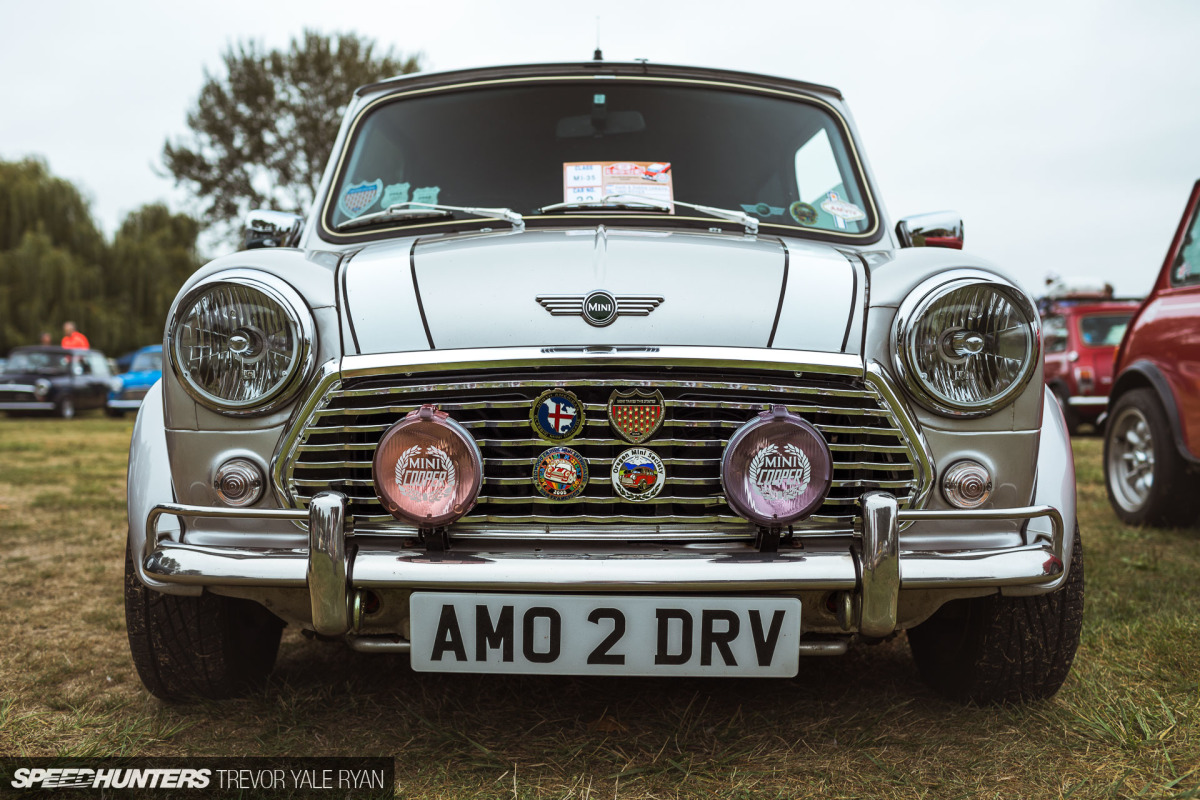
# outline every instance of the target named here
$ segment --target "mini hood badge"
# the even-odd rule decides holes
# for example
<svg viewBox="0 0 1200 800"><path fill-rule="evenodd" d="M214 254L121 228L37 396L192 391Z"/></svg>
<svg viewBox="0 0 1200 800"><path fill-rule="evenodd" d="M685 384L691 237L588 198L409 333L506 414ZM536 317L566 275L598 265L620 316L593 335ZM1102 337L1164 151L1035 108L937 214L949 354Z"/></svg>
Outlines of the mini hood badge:
<svg viewBox="0 0 1200 800"><path fill-rule="evenodd" d="M585 321L594 326L601 327L609 325L619 316L647 316L665 300L662 296L631 295L614 295L609 292L600 290L584 295L544 295L536 297L536 301L554 316L582 316Z"/></svg>
<svg viewBox="0 0 1200 800"><path fill-rule="evenodd" d="M615 389L606 406L611 427L623 438L633 444L639 444L650 438L662 425L665 414L665 402L661 391L645 392L636 389L625 393Z"/></svg>

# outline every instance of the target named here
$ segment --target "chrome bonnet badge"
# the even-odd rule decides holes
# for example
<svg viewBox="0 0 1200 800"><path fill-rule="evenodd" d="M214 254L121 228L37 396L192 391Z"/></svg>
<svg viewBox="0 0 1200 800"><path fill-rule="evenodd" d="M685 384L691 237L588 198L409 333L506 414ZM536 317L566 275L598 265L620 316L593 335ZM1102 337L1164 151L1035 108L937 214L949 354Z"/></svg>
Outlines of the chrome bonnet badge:
<svg viewBox="0 0 1200 800"><path fill-rule="evenodd" d="M586 295L544 295L535 297L536 301L554 316L581 316L588 324L598 327L608 326L619 316L646 316L665 301L662 296L632 295L616 295L599 289Z"/></svg>

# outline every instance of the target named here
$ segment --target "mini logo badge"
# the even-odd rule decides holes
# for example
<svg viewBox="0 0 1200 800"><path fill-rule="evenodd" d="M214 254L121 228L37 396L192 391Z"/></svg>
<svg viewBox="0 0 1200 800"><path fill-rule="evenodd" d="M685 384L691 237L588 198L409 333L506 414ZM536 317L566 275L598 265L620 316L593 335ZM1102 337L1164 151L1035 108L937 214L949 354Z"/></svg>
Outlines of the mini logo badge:
<svg viewBox="0 0 1200 800"><path fill-rule="evenodd" d="M595 326L605 326L609 324L616 318L618 311L616 298L607 291L594 291L585 297L583 303L583 314L586 321Z"/></svg>
<svg viewBox="0 0 1200 800"><path fill-rule="evenodd" d="M373 182L362 182L349 187L343 192L338 204L339 208L347 217L352 218L360 216L372 206L379 198L383 190L382 180L377 180Z"/></svg>
<svg viewBox="0 0 1200 800"><path fill-rule="evenodd" d="M535 298L536 302L541 305L553 316L581 316L588 324L598 327L608 326L619 316L647 316L665 301L662 296L637 295L615 295L607 291L597 290L586 295L542 295Z"/></svg>
<svg viewBox="0 0 1200 800"><path fill-rule="evenodd" d="M648 392L637 390L626 392L615 390L609 398L607 409L610 425L623 438L633 444L640 444L650 438L660 427L664 419L665 401L660 391Z"/></svg>
<svg viewBox="0 0 1200 800"><path fill-rule="evenodd" d="M457 484L456 470L452 460L446 452L433 445L423 448L419 445L414 445L403 451L396 463L394 473L395 482L401 494L414 501L430 503L439 501L454 493Z"/></svg>
<svg viewBox="0 0 1200 800"><path fill-rule="evenodd" d="M585 420L584 406L573 393L560 389L552 389L544 392L533 402L530 413L530 421L535 432L541 437L551 441L564 442L573 438L584 428Z"/></svg>
<svg viewBox="0 0 1200 800"><path fill-rule="evenodd" d="M611 481L614 489L620 497L630 501L643 502L651 499L660 494L666 479L665 467L661 459L652 450L636 447L625 450L614 459L611 474Z"/></svg>
<svg viewBox="0 0 1200 800"><path fill-rule="evenodd" d="M776 444L770 444L762 448L752 459L748 469L750 481L762 496L769 500L776 501L792 500L801 496L811 483L811 464L804 452L794 444L786 443L781 450Z"/></svg>
<svg viewBox="0 0 1200 800"><path fill-rule="evenodd" d="M581 494L587 485L589 477L587 462L581 454L569 447L555 447L543 451L535 462L533 473L533 482L536 489L541 496L554 500L569 500Z"/></svg>

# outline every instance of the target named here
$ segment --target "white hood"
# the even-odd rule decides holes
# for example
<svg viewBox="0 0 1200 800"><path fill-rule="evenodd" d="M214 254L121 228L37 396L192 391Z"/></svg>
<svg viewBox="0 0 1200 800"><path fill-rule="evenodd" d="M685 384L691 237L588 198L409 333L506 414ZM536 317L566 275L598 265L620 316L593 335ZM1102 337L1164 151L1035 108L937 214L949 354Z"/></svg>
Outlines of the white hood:
<svg viewBox="0 0 1200 800"><path fill-rule="evenodd" d="M350 259L344 275L348 308L359 352L378 353L427 348L444 349L508 346L645 345L777 346L840 352L855 306L857 279L851 262L830 247L772 239L705 233L600 228L485 234L411 240L367 247ZM605 291L616 297L662 298L648 315L620 316L604 327L593 326L580 315L552 315L538 299L550 296L582 298L594 291ZM419 324L428 334L413 342Z"/></svg>

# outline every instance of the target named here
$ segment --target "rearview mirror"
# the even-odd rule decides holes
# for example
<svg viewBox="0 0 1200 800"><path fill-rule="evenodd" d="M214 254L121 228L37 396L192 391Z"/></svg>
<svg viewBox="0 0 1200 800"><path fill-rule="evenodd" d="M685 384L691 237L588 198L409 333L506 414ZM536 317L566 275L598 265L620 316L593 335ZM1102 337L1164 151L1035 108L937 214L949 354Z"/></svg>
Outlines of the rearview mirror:
<svg viewBox="0 0 1200 800"><path fill-rule="evenodd" d="M952 211L942 211L905 217L896 224L896 233L902 247L940 247L962 250L964 233L961 215Z"/></svg>
<svg viewBox="0 0 1200 800"><path fill-rule="evenodd" d="M265 209L257 209L248 213L244 228L243 250L271 247L293 247L298 244L304 221L303 217L295 214Z"/></svg>

